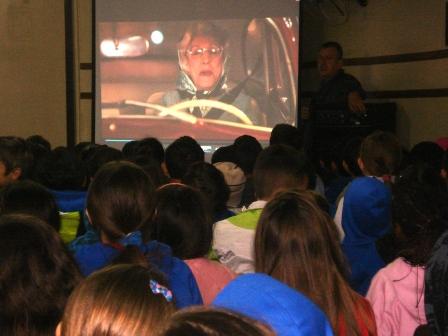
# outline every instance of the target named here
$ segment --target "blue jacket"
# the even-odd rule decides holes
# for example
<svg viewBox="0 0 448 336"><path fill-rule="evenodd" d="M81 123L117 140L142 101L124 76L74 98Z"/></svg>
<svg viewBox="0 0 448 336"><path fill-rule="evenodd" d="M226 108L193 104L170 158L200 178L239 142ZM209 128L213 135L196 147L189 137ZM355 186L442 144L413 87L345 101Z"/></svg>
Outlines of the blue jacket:
<svg viewBox="0 0 448 336"><path fill-rule="evenodd" d="M365 296L370 285L371 280L378 270L386 265L376 250L376 241L391 231L391 193L389 188L381 181L373 177L364 177L353 180L347 189L344 198L344 204L342 216L342 225L345 235L342 244L342 248L347 258L351 270L350 283L353 289Z"/></svg>
<svg viewBox="0 0 448 336"><path fill-rule="evenodd" d="M326 336L332 336L333 332L330 324L324 313L310 300L299 292L283 283L265 274L257 273L241 275L227 285L218 295L213 302L213 305L229 309L243 314L270 325L277 335L282 336L288 336L292 335L299 336L303 335Z"/></svg>
<svg viewBox="0 0 448 336"><path fill-rule="evenodd" d="M141 252L148 257L149 262L156 267L166 275L169 285L173 292L176 300L176 306L180 308L192 305L202 304L202 299L196 282L192 273L187 265L181 260L172 256L172 252L170 247L157 241L143 242L140 231L136 231L128 235L119 242L122 246L131 245L138 246ZM114 247L99 242L91 244L73 246L73 253L82 273L87 276L93 272L106 266L121 253Z"/></svg>

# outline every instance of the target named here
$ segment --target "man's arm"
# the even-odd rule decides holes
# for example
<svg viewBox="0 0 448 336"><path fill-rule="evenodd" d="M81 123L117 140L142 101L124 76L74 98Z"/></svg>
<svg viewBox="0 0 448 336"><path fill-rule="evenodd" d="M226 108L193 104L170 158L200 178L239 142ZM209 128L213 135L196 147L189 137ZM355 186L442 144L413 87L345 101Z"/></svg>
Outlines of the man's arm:
<svg viewBox="0 0 448 336"><path fill-rule="evenodd" d="M358 91L352 91L348 93L347 101L347 105L351 112L359 113L363 113L366 112L366 108L362 98Z"/></svg>

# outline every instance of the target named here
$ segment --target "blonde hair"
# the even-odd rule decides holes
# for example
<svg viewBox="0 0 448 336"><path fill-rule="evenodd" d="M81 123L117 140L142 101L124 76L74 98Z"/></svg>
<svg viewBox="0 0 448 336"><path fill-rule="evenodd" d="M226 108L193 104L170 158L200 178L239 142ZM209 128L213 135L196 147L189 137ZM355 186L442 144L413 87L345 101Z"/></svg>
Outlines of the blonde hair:
<svg viewBox="0 0 448 336"><path fill-rule="evenodd" d="M92 274L76 289L70 297L63 317L61 329L61 336L75 336L79 335L92 336L105 335L109 336L156 335L164 328L166 321L175 310L174 303L168 301L164 295L155 293L150 289L150 279L166 287L166 283L160 274L138 265L123 265L111 266Z"/></svg>

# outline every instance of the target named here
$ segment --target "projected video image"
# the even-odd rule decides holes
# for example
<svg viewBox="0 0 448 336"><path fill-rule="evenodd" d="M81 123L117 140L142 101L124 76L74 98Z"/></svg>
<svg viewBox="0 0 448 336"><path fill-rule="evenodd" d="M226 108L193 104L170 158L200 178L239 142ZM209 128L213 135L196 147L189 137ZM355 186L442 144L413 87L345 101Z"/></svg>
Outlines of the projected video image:
<svg viewBox="0 0 448 336"><path fill-rule="evenodd" d="M262 140L268 139L271 128L278 123L295 124L297 111L298 51L298 26L297 17L275 17L271 18L142 22L99 22L97 36L97 92L102 126L101 133L104 139L133 139L149 135L168 140L184 135L190 135L201 141L216 141L231 140L242 134L251 134Z"/></svg>

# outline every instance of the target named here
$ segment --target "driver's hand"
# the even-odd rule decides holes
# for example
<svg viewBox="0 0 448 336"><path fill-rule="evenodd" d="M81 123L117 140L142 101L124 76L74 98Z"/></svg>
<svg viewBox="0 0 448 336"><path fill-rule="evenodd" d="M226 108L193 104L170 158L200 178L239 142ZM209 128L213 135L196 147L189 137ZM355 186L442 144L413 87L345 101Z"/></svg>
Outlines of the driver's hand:
<svg viewBox="0 0 448 336"><path fill-rule="evenodd" d="M358 113L364 113L366 112L366 108L362 98L359 94L359 93L355 91L348 93L348 106L351 112Z"/></svg>

